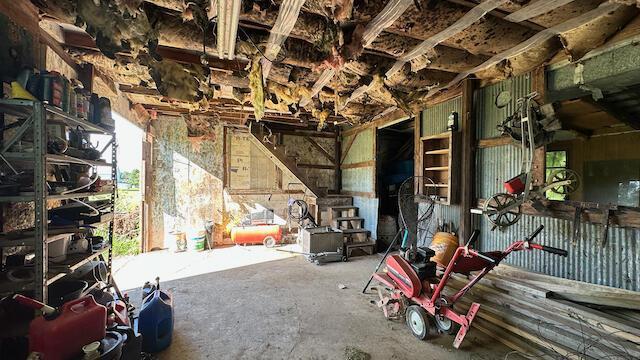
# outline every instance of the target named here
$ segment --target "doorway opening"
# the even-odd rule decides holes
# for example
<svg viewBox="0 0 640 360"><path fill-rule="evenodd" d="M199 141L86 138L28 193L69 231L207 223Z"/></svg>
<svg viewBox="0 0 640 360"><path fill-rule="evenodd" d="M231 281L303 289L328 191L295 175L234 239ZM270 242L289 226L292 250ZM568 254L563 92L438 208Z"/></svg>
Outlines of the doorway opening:
<svg viewBox="0 0 640 360"><path fill-rule="evenodd" d="M414 171L414 119L408 119L389 126L378 129L376 135L376 181L377 187L376 192L379 199L379 212L377 234L378 251L384 251L390 244L399 228L398 217L399 213L398 202L398 190L402 182L413 175Z"/></svg>
<svg viewBox="0 0 640 360"><path fill-rule="evenodd" d="M116 142L118 146L116 158L117 162L117 190L115 202L114 219L113 255L116 257L120 256L135 255L141 252L141 208L142 198L140 188L141 180L142 152L142 143L144 131L117 113L112 112L112 116L115 121ZM110 136L92 134L91 138L92 142L98 144L105 144L110 140ZM108 228L105 224L97 227L96 234L100 236L107 236ZM110 178L110 173L100 173L104 171L110 172L110 168L99 168L98 175L102 178ZM108 150L101 155L104 160L111 163L112 159L112 152Z"/></svg>

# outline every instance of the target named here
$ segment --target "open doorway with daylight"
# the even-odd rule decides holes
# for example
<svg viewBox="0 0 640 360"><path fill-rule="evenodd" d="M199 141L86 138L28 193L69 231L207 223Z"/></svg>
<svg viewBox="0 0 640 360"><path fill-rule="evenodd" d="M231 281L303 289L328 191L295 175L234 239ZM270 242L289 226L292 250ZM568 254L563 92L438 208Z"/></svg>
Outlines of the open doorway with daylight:
<svg viewBox="0 0 640 360"><path fill-rule="evenodd" d="M122 116L113 111L112 116L115 121L117 149L116 159L117 163L117 190L115 203L114 222L113 252L114 256L137 255L141 250L141 207L142 199L140 190L141 186L142 144L144 131ZM111 140L110 136L91 134L91 143L96 145L100 149ZM103 180L111 177L110 173L111 169L107 167L98 167L98 174ZM108 233L108 222L97 227L96 235L106 237ZM113 160L110 146L108 151L103 152L102 158L109 163Z"/></svg>
<svg viewBox="0 0 640 360"><path fill-rule="evenodd" d="M399 227L398 191L402 182L413 175L414 169L414 119L408 119L379 129L376 136L376 158L377 168L376 181L377 187L376 191L379 198L379 212L377 234L378 252L386 249L392 241Z"/></svg>

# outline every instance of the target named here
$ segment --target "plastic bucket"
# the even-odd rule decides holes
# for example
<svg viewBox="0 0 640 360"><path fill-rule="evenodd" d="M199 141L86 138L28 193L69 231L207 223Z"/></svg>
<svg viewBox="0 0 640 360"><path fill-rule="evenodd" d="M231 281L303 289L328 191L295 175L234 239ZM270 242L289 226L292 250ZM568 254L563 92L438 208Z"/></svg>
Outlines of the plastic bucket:
<svg viewBox="0 0 640 360"><path fill-rule="evenodd" d="M170 239L170 244L175 247L174 251L179 252L186 251L187 247L186 235L184 232L180 231L173 231L169 233Z"/></svg>
<svg viewBox="0 0 640 360"><path fill-rule="evenodd" d="M435 262L439 265L446 268L450 261L459 245L458 244L458 238L454 235L449 233L443 232L437 232L434 236L430 246L431 249L435 251L435 256L431 260Z"/></svg>
<svg viewBox="0 0 640 360"><path fill-rule="evenodd" d="M199 230L191 233L188 240L187 245L188 243L188 249L191 251L203 251L205 243L206 233L204 230Z"/></svg>

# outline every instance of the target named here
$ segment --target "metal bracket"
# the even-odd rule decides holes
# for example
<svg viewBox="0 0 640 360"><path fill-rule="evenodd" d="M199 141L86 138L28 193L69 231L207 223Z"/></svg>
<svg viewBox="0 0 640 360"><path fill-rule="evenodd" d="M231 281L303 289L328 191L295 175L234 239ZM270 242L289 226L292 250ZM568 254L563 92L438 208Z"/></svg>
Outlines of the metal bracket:
<svg viewBox="0 0 640 360"><path fill-rule="evenodd" d="M4 154L5 152L19 140L23 137L26 132L33 123L33 115L30 115L18 129L14 135L14 136L9 139L4 145L0 153Z"/></svg>
<svg viewBox="0 0 640 360"><path fill-rule="evenodd" d="M581 229L580 224L582 216L583 208L582 206L576 206L574 215L573 226L573 233L572 244L573 246L577 245L579 239L581 234Z"/></svg>
<svg viewBox="0 0 640 360"><path fill-rule="evenodd" d="M601 238L600 245L603 247L607 245L608 239L608 232L610 224L610 222L611 212L618 209L618 206L613 204L607 204L603 209L603 219L602 224L603 226L601 235L600 240Z"/></svg>

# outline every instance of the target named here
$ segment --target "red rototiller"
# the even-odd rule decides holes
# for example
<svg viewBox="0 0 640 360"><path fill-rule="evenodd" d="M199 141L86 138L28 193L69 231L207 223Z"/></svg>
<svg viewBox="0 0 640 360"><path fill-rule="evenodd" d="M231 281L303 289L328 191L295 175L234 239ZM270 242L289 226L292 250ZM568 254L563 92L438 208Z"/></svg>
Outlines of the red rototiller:
<svg viewBox="0 0 640 360"><path fill-rule="evenodd" d="M482 253L470 248L470 244L474 243L478 235L478 230L474 231L466 245L457 248L442 276L436 276L436 265L430 258L436 254L433 250L426 247L417 248L417 253L410 262L400 255L392 255L386 258L386 272L374 272L373 278L388 288L388 294L384 294L378 286L379 299L378 303L387 318L401 318L404 314L408 328L417 338L423 340L429 336L433 322L440 333L456 334L453 346L458 349L469 330L470 326L480 307L479 303L473 303L466 314L460 314L454 310L454 304L473 286L512 252L535 249L566 257L568 251L531 242L543 229L542 225L527 238L514 242L503 251L495 251ZM468 274L476 271L480 272L461 289L451 296L447 296L442 292L453 273Z"/></svg>

